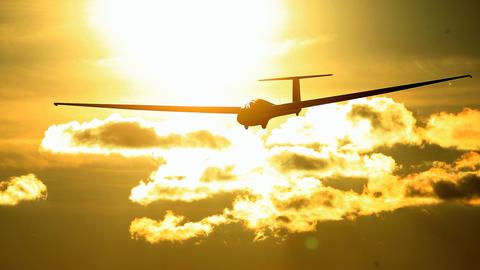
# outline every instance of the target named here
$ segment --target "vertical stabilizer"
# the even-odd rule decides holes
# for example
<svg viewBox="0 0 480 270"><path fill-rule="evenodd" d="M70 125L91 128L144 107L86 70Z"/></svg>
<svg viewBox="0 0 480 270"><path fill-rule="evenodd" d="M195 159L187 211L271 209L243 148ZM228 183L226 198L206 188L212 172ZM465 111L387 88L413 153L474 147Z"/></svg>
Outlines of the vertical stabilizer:
<svg viewBox="0 0 480 270"><path fill-rule="evenodd" d="M299 78L296 78L292 79L292 101L293 103L301 101L300 86L300 80Z"/></svg>
<svg viewBox="0 0 480 270"><path fill-rule="evenodd" d="M292 102L294 103L299 102L301 101L300 84L300 79L312 78L317 77L322 77L331 76L334 74L323 74L319 75L308 75L302 76L282 77L276 78L262 79L258 81L265 81L286 80L292 80Z"/></svg>

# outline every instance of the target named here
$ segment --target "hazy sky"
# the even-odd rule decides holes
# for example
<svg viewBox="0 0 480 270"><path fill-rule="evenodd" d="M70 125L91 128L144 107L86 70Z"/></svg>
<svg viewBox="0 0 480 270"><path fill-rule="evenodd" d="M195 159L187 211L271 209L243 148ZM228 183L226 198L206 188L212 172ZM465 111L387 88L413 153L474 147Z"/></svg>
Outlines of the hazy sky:
<svg viewBox="0 0 480 270"><path fill-rule="evenodd" d="M195 268L226 269L477 269L480 265L476 258L480 217L480 99L479 91L480 47L478 1L391 0L333 1L247 0L163 1L91 0L87 1L5 0L0 2L0 269L188 269ZM106 109L53 107L55 101L239 106L252 98L263 98L275 103L291 101L290 86L288 82L257 82L262 77L333 73L333 77L302 81L302 98L311 98L466 74L474 77L384 96L307 109L298 117L283 117L270 121L267 131L256 127L244 130L233 116L114 111Z"/></svg>

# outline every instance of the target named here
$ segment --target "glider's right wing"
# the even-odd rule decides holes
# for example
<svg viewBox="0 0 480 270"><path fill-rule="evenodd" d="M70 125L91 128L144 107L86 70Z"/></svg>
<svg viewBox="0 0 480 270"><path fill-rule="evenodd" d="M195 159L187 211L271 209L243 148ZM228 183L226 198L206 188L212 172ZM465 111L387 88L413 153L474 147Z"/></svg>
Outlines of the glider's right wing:
<svg viewBox="0 0 480 270"><path fill-rule="evenodd" d="M161 111L180 112L205 113L233 114L238 114L241 108L239 107L227 107L205 106L180 106L158 105L140 105L118 104L106 104L84 103L69 103L57 102L53 104L56 106L60 105L69 106L94 107L101 108L124 109L129 110Z"/></svg>
<svg viewBox="0 0 480 270"><path fill-rule="evenodd" d="M470 75L463 75L459 76L435 80L402 85L384 88L365 91L347 94L315 99L283 104L277 105L276 104L275 109L282 110L300 109L302 108L320 105L350 100L359 98L366 97L383 94L403 90L424 86L457 79L468 77L473 77Z"/></svg>

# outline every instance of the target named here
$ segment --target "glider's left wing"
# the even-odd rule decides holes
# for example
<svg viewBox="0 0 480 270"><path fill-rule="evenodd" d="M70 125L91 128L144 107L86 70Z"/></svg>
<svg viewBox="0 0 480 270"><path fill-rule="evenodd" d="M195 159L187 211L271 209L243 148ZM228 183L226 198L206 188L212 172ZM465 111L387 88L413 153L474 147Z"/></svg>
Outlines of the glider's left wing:
<svg viewBox="0 0 480 270"><path fill-rule="evenodd" d="M338 102L365 97L389 93L392 92L409 89L424 86L457 79L468 77L473 77L470 75L463 75L459 76L429 81L415 83L372 90L341 95L322 98L315 99L296 102L277 105L276 104L275 109L281 110L301 109L302 108L320 105Z"/></svg>
<svg viewBox="0 0 480 270"><path fill-rule="evenodd" d="M240 107L227 107L205 106L180 106L158 105L140 105L118 104L106 104L84 103L66 103L58 102L53 104L56 106L60 105L69 106L94 107L101 108L123 109L130 110L160 111L181 112L204 113L234 114L238 114Z"/></svg>

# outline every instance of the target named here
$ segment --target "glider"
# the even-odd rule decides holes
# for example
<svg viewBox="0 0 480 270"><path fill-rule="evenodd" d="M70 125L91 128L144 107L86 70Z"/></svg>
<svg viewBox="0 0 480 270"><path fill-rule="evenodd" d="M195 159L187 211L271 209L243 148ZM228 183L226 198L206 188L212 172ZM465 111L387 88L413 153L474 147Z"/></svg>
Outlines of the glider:
<svg viewBox="0 0 480 270"><path fill-rule="evenodd" d="M340 95L307 100L301 100L300 93L300 80L310 78L331 76L334 74L324 74L320 75L314 75L272 78L258 80L261 81L292 80L292 102L281 104L274 104L262 99L254 99L242 107L195 106L146 105L112 104L78 103L74 103L54 102L55 106L61 105L118 109L137 110L179 112L202 113L233 114L237 114L237 121L246 128L259 125L265 129L270 119L284 115L295 114L298 116L302 108L310 107L360 98L383 94L439 83L468 77L472 78L472 75L465 75L414 83L390 87L357 92Z"/></svg>

